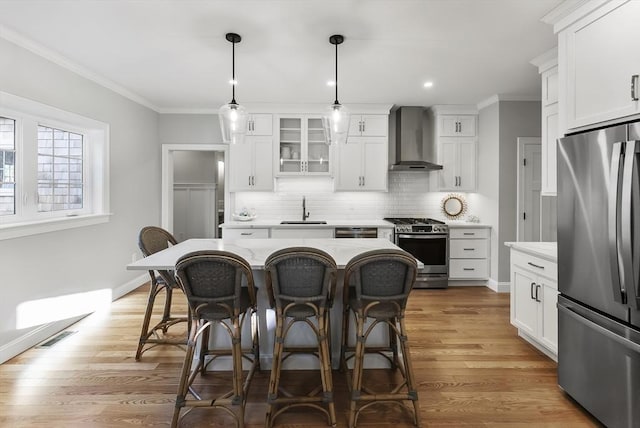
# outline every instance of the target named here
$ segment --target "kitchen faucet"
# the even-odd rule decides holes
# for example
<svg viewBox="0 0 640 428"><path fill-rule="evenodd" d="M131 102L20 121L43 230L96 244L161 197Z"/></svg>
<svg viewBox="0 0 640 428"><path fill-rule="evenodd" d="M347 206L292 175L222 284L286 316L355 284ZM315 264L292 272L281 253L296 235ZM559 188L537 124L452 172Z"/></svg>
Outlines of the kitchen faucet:
<svg viewBox="0 0 640 428"><path fill-rule="evenodd" d="M306 211L306 200L305 196L303 196L302 201L302 221L306 221L306 220L310 215L310 213Z"/></svg>

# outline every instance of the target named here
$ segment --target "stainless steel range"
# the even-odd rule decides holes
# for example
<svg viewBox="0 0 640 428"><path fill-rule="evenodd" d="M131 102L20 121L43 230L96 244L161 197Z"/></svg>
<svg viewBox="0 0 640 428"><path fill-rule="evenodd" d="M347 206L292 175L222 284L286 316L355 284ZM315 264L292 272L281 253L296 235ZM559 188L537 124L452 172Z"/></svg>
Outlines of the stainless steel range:
<svg viewBox="0 0 640 428"><path fill-rule="evenodd" d="M437 220L426 218L384 218L395 225L394 236L394 243L398 246L411 254L424 264L424 268L418 272L415 288L446 288L448 284L448 261L449 229L445 223Z"/></svg>

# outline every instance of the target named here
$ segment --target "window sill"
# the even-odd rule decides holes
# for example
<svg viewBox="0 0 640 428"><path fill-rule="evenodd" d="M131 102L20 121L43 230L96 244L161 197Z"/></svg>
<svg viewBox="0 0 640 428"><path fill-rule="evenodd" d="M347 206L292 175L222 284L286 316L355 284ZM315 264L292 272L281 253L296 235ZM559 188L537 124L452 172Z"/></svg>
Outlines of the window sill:
<svg viewBox="0 0 640 428"><path fill-rule="evenodd" d="M98 224L107 223L111 214L94 214L81 216L51 219L40 221L9 224L0 224L0 240L5 240L57 231L94 225Z"/></svg>

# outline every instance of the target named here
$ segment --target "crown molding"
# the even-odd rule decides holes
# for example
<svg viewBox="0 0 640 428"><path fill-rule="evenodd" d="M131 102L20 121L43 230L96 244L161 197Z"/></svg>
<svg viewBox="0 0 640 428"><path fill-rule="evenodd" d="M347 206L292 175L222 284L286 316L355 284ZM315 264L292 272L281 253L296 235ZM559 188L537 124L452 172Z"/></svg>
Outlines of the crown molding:
<svg viewBox="0 0 640 428"><path fill-rule="evenodd" d="M576 22L588 14L608 4L614 7L628 1L626 0L566 0L551 11L540 20L547 24L553 25L554 33L558 33Z"/></svg>
<svg viewBox="0 0 640 428"><path fill-rule="evenodd" d="M98 74L78 64L32 40L5 26L0 23L0 38L32 52L37 55L54 63L59 66L64 68L99 85L116 93L134 102L150 109L156 112L160 112L160 108L137 94Z"/></svg>
<svg viewBox="0 0 640 428"><path fill-rule="evenodd" d="M557 46L531 60L530 63L538 68L539 73L543 73L549 69L558 65L558 50Z"/></svg>
<svg viewBox="0 0 640 428"><path fill-rule="evenodd" d="M498 102L516 101L517 102L537 102L541 101L540 95L524 95L502 94L496 94L482 101L477 104L477 109L480 110Z"/></svg>

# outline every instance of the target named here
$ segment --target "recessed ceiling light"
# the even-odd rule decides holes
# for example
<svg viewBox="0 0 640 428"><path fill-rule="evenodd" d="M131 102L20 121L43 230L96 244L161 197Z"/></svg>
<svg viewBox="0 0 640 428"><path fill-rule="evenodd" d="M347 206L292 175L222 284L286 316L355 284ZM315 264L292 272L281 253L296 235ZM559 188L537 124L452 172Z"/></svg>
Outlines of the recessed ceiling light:
<svg viewBox="0 0 640 428"><path fill-rule="evenodd" d="M429 88L433 87L433 82L429 81L428 81L423 84L423 85L425 88Z"/></svg>
<svg viewBox="0 0 640 428"><path fill-rule="evenodd" d="M336 82L334 80L331 80L327 81L327 86L335 86Z"/></svg>

